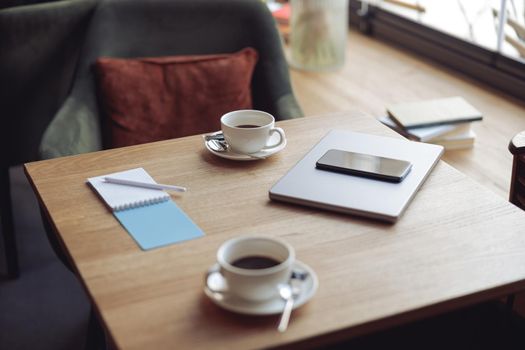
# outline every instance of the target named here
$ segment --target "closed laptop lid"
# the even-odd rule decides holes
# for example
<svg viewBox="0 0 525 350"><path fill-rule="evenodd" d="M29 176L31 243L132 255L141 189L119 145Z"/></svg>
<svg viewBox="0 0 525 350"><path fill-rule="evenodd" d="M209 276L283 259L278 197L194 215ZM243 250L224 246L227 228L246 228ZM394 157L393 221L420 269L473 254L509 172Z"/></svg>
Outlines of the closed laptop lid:
<svg viewBox="0 0 525 350"><path fill-rule="evenodd" d="M443 147L396 138L373 135L341 130L332 130L316 145L271 188L269 193L271 199L373 218L391 222L395 222L400 217L415 194L443 153ZM393 183L372 179L321 170L316 168L316 161L324 155L330 148L391 158L406 160L412 163L412 170L401 183Z"/></svg>

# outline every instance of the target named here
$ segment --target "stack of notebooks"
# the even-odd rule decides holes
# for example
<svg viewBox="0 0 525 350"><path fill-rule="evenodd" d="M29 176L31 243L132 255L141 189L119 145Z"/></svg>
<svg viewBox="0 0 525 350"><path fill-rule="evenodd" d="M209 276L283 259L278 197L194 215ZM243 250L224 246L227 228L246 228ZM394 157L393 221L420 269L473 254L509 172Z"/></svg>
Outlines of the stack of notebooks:
<svg viewBox="0 0 525 350"><path fill-rule="evenodd" d="M446 150L470 148L473 147L476 135L471 128L472 122L482 120L482 114L461 97L453 97L441 99L432 100L392 105L387 107L388 116L379 118L380 121L402 135L412 140L436 144L444 146Z"/></svg>

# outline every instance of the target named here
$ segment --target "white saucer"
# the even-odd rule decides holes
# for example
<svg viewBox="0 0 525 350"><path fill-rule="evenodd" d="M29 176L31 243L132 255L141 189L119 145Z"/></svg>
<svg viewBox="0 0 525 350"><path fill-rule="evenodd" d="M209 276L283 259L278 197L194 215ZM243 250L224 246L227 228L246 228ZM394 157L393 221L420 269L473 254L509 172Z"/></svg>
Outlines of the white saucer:
<svg viewBox="0 0 525 350"><path fill-rule="evenodd" d="M219 293L211 291L208 287L208 280L203 291L215 304L224 309L234 312L250 315L269 315L282 313L285 302L279 295L274 298L267 301L259 302L253 302L237 297L229 295L225 293ZM297 260L292 268L295 271L300 271L307 272L308 276L304 280L300 281L300 293L294 302L293 310L303 305L313 297L318 287L318 279L314 271L309 266Z"/></svg>
<svg viewBox="0 0 525 350"><path fill-rule="evenodd" d="M250 157L249 155L241 154L235 152L229 149L223 152L219 152L214 150L209 146L208 141L204 140L204 143L207 150L216 155L220 157L233 160L246 161L259 160L262 158L266 158L282 150L286 147L287 142L286 137L283 142L278 146L274 148L253 153L254 157ZM278 142L280 137L278 133L273 133L268 142L270 145ZM220 134L222 131L218 131L207 135L213 135Z"/></svg>

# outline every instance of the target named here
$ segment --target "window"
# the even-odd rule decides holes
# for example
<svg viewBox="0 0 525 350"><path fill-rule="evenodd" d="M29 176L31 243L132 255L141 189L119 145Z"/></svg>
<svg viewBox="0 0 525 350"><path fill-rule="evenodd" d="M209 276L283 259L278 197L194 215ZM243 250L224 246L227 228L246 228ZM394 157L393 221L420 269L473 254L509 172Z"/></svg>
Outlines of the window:
<svg viewBox="0 0 525 350"><path fill-rule="evenodd" d="M363 31L379 38L405 47L435 60L522 99L525 99L525 0L450 0L446 1L432 0L374 0L363 1L351 0L350 5L350 21ZM500 27L501 20L505 25Z"/></svg>

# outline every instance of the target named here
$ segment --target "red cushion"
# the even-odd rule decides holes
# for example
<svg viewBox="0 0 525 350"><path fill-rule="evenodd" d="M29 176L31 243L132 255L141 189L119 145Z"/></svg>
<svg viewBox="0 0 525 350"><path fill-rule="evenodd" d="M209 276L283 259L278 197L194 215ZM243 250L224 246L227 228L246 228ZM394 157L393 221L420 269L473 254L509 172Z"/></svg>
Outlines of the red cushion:
<svg viewBox="0 0 525 350"><path fill-rule="evenodd" d="M252 108L251 87L252 74L258 57L256 50L252 48L246 48L238 52L227 54L127 59L113 58L99 58L96 63L98 94L108 119L110 139L109 147L118 147L220 130L220 116L232 110Z"/></svg>

